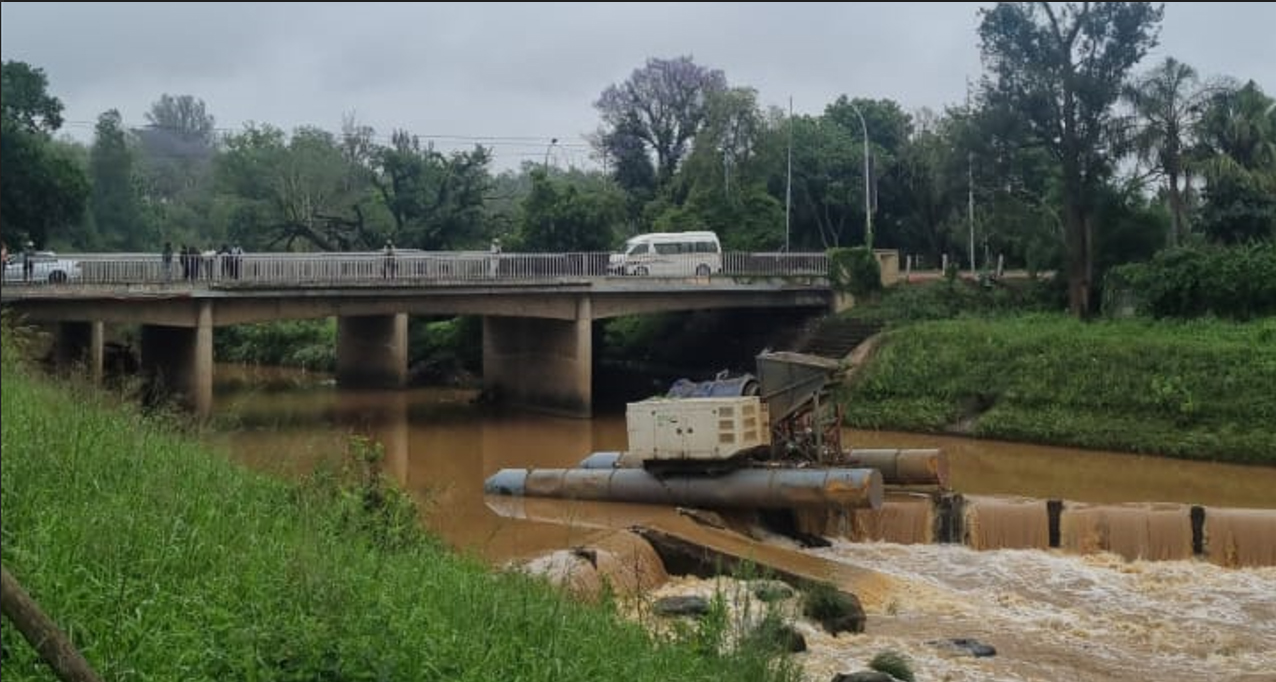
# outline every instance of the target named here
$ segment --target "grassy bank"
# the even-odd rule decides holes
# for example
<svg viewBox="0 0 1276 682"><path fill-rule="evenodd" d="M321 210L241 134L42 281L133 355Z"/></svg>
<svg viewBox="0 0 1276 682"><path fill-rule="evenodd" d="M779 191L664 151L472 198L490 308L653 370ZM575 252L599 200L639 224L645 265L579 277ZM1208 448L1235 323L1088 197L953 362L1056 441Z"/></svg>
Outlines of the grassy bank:
<svg viewBox="0 0 1276 682"><path fill-rule="evenodd" d="M613 608L572 603L536 580L489 570L455 555L415 530L415 518L377 508L369 515L367 500L315 483L299 487L239 469L170 426L82 390L48 384L18 366L7 332L3 353L2 419L3 489L0 499L3 564L72 638L104 679L113 680L733 680L776 679L764 651L718 654L699 640L657 642L639 626L617 620ZM2 631L5 681L53 679L7 620Z"/></svg>
<svg viewBox="0 0 1276 682"><path fill-rule="evenodd" d="M876 355L843 394L848 424L858 427L930 431L958 431L982 437L1160 454L1184 458L1276 464L1276 332L1276 319L1240 324L1211 321L1175 322L1115 321L1084 324L1062 316L1030 315L926 322L892 327Z"/></svg>

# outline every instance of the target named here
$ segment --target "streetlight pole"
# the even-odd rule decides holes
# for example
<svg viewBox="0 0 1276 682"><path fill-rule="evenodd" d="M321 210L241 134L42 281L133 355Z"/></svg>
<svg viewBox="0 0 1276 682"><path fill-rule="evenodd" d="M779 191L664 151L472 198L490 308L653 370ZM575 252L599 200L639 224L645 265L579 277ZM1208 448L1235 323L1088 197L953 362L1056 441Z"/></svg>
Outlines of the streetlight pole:
<svg viewBox="0 0 1276 682"><path fill-rule="evenodd" d="M543 164L543 170L548 174L548 164L550 156L551 151L553 147L559 140L555 137L550 139L550 141L547 147Z"/></svg>
<svg viewBox="0 0 1276 682"><path fill-rule="evenodd" d="M862 128L863 136L864 171L864 186L865 194L864 198L866 227L865 243L871 250L873 242L872 213L871 206L871 191L869 138L865 120L859 108L848 97L847 102L859 119Z"/></svg>

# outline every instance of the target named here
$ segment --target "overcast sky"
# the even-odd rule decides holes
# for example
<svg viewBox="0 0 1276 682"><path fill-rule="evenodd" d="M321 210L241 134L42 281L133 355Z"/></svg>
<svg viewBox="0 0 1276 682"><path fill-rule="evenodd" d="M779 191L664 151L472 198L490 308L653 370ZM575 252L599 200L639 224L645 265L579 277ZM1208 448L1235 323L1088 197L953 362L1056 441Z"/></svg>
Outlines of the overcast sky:
<svg viewBox="0 0 1276 682"><path fill-rule="evenodd" d="M938 108L963 100L966 78L980 76L976 29L979 3L747 4L519 4L23 3L0 3L0 55L45 69L53 93L65 103L66 132L87 141L98 113L117 107L129 125L142 125L149 105L163 93L192 94L205 100L220 129L235 129L252 120L289 128L308 123L335 131L349 111L387 137L393 128L405 128L447 149L472 145L475 137L494 148L499 168L545 157L551 137L561 140L550 153L554 164L591 164L583 137L598 126L593 103L606 85L623 80L649 57L692 55L697 63L724 70L731 85L755 86L763 104L786 106L790 95L798 113L816 113L840 94L895 99L907 109ZM1203 76L1223 75L1256 80L1268 94L1276 93L1276 3L1169 3L1158 47L1142 66L1169 54L1197 68Z"/></svg>

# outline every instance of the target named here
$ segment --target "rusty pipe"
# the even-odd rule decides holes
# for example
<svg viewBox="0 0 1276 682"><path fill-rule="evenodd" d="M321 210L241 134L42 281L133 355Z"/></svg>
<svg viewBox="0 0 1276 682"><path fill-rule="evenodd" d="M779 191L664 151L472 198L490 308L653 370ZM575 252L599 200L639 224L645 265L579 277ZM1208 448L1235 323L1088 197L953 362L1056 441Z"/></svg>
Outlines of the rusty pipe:
<svg viewBox="0 0 1276 682"><path fill-rule="evenodd" d="M882 476L874 469L742 469L718 476L696 475L657 477L641 469L618 468L614 469L503 469L486 480L484 487L485 494L497 494L721 508L782 508L805 507L847 508L880 508L883 495Z"/></svg>
<svg viewBox="0 0 1276 682"><path fill-rule="evenodd" d="M873 468L881 471L884 483L898 485L937 485L947 489L949 480L949 468L946 453L939 449L851 449L844 463L849 466Z"/></svg>

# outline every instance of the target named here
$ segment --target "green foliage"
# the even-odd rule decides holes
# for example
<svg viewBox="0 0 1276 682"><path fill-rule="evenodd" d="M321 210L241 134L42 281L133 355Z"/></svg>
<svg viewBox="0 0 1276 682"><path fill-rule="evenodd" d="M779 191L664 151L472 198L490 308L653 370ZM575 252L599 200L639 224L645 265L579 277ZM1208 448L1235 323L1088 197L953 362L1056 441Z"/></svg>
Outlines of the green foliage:
<svg viewBox="0 0 1276 682"><path fill-rule="evenodd" d="M982 11L979 32L982 53L990 72L983 80L983 96L989 108L1000 113L1010 139L1027 139L1050 151L1060 162L1071 311L1080 317L1088 314L1092 249L1090 227L1093 214L1090 195L1111 175L1116 157L1110 151L1122 141L1123 125L1112 112L1128 72L1154 46L1163 9L1146 2L1058 3L1003 2Z"/></svg>
<svg viewBox="0 0 1276 682"><path fill-rule="evenodd" d="M118 110L110 110L99 116L95 132L95 139L90 152L90 170L92 185L90 206L100 246L112 251L152 251L158 249L160 240L144 214L139 199L137 178L134 166L135 159Z"/></svg>
<svg viewBox="0 0 1276 682"><path fill-rule="evenodd" d="M374 148L368 161L375 166L371 180L394 221L392 238L397 246L434 250L444 250L477 246L486 236L483 206L491 181L488 171L492 158L491 150L477 145L470 151L445 154L434 149L431 144L422 145L419 138L401 130L392 133L390 146Z"/></svg>
<svg viewBox="0 0 1276 682"><path fill-rule="evenodd" d="M849 616L853 616L859 612L859 605L833 585L828 583L817 582L809 585L803 595L802 604L802 611L804 615L821 623L840 620Z"/></svg>
<svg viewBox="0 0 1276 682"><path fill-rule="evenodd" d="M409 362L413 364L422 363L432 368L442 368L448 371L458 368L474 373L482 372L482 318L477 316L463 316L445 320L423 320L411 319L409 329Z"/></svg>
<svg viewBox="0 0 1276 682"><path fill-rule="evenodd" d="M531 174L532 188L522 205L522 217L516 246L522 251L559 253L610 251L615 245L618 229L624 218L624 197L611 186L583 186L551 178L542 170L533 170Z"/></svg>
<svg viewBox="0 0 1276 682"><path fill-rule="evenodd" d="M886 673L903 682L915 682L915 677L908 657L896 651L886 650L875 655L868 664L870 669Z"/></svg>
<svg viewBox="0 0 1276 682"><path fill-rule="evenodd" d="M83 214L89 190L84 170L64 148L51 141L50 135L61 127L62 102L47 92L47 78L42 69L34 68L24 62L6 61L0 67L0 81L4 90L0 96L0 173L0 234L12 248L30 238L39 247L45 246L50 240L70 233Z"/></svg>
<svg viewBox="0 0 1276 682"><path fill-rule="evenodd" d="M692 642L657 640L635 623L617 621L613 611L569 601L542 581L515 573L495 573L409 531L407 500L368 503L368 490L382 490L365 473L379 457L376 446L355 445L354 486L294 486L241 469L192 439L90 391L49 386L34 379L19 363L7 329L3 337L0 436L4 444L4 476L0 478L4 565L67 632L103 679L179 680L519 680L554 682L789 679L769 659L732 652L707 655ZM2 630L5 680L48 680L49 672L9 623ZM344 490L352 496L333 498L331 490Z"/></svg>
<svg viewBox="0 0 1276 682"><path fill-rule="evenodd" d="M305 248L324 250L364 250L380 248L391 229L386 209L399 210L406 220L403 208L376 200L366 147L370 130L356 128L348 129L340 139L326 131L308 127L297 128L290 136L270 125L250 126L226 139L225 150L215 158L214 174L228 213L228 237L239 241L249 251ZM400 239L398 246L415 246ZM389 196L399 196L389 189Z"/></svg>
<svg viewBox="0 0 1276 682"><path fill-rule="evenodd" d="M1047 312L1061 310L1064 305L1056 284L1050 281L1034 280L985 285L954 278L934 282L892 287L884 291L880 297L855 306L845 313L846 316L893 326L922 321L951 319L962 317L989 317L1015 315L1027 312Z"/></svg>
<svg viewBox="0 0 1276 682"><path fill-rule="evenodd" d="M311 320L294 320L216 328L214 336L214 352L218 360L222 361L274 366L293 366L318 371L331 371L335 370L336 321L332 318Z"/></svg>
<svg viewBox="0 0 1276 682"><path fill-rule="evenodd" d="M1053 316L1026 316L1014 318L975 319L922 323L890 331L873 359L841 397L849 425L871 428L903 428L938 431L961 425L966 432L985 437L1152 453L1185 458L1271 463L1276 449L1276 394L1269 388L1276 384L1276 327L1271 319L1243 325L1215 322L1171 323L1134 320L1085 324Z"/></svg>
<svg viewBox="0 0 1276 682"><path fill-rule="evenodd" d="M829 249L828 254L829 276L832 287L837 291L849 293L857 297L863 297L881 291L883 287L879 262L871 249L867 247Z"/></svg>
<svg viewBox="0 0 1276 682"><path fill-rule="evenodd" d="M1276 242L1262 242L1229 247L1184 247L1160 252L1148 263L1131 264L1115 269L1107 280L1105 296L1110 306L1116 305L1122 295L1132 296L1139 311L1158 317L1190 318L1211 315L1241 320L1276 314Z"/></svg>

